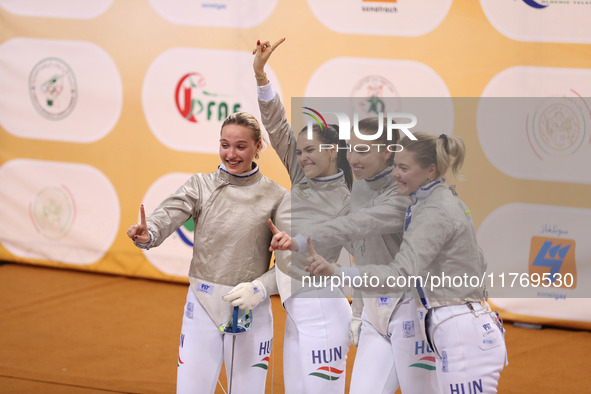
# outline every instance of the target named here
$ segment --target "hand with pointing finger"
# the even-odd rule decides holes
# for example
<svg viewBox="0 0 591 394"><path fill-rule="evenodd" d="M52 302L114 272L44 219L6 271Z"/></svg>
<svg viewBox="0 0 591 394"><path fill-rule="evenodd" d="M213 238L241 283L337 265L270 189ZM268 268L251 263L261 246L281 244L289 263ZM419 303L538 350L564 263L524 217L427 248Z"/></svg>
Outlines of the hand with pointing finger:
<svg viewBox="0 0 591 394"><path fill-rule="evenodd" d="M143 204L140 207L140 223L137 223L130 226L127 231L127 236L137 243L142 243L142 244L150 242L150 236L146 222L145 210Z"/></svg>
<svg viewBox="0 0 591 394"><path fill-rule="evenodd" d="M255 56L253 63L253 67L257 81L261 86L267 84L268 82L264 68L268 60L272 53L279 45L285 41L285 38L281 38L281 39L271 45L269 41L262 42L259 40L253 53Z"/></svg>
<svg viewBox="0 0 591 394"><path fill-rule="evenodd" d="M268 223L271 230L273 234L273 237L270 244L269 251L274 252L272 251L279 250L291 250L292 244L292 240L290 236L284 231L278 230L271 219L268 219ZM294 242L295 247L297 252L297 245Z"/></svg>
<svg viewBox="0 0 591 394"><path fill-rule="evenodd" d="M320 255L316 253L312 245L310 237L307 240L308 247L308 251L310 255L307 259L307 265L306 270L313 276L331 276L335 273L335 268L334 264L329 263Z"/></svg>

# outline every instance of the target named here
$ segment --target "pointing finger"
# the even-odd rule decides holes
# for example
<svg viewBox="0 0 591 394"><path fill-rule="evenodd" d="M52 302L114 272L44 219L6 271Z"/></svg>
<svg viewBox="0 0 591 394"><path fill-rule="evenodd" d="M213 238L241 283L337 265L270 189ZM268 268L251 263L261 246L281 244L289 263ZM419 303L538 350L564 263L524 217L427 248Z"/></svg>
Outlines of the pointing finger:
<svg viewBox="0 0 591 394"><path fill-rule="evenodd" d="M279 231L274 224L272 220L273 219L268 219L268 223L271 230L273 234L274 235L278 233L279 233Z"/></svg>
<svg viewBox="0 0 591 394"><path fill-rule="evenodd" d="M271 50L275 50L278 46L284 42L286 38L284 37L282 38L276 42L271 46Z"/></svg>
<svg viewBox="0 0 591 394"><path fill-rule="evenodd" d="M146 218L144 206L145 205L141 204L140 209L140 221L142 226L146 226Z"/></svg>
<svg viewBox="0 0 591 394"><path fill-rule="evenodd" d="M308 251L311 256L315 256L316 254L316 253L312 245L311 240L310 238L307 238Z"/></svg>

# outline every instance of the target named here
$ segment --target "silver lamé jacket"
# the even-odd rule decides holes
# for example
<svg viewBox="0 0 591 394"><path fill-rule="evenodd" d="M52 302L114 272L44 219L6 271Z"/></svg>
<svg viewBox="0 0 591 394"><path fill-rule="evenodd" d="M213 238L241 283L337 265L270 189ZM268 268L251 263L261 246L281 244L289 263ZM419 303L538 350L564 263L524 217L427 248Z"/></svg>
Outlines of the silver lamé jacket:
<svg viewBox="0 0 591 394"><path fill-rule="evenodd" d="M388 265L368 265L359 267L361 274L373 275L384 281L389 277L403 276L408 278L419 276L423 278L422 295L423 304L427 308L485 301L486 293L484 278L487 265L482 251L478 244L469 210L444 181L440 180L420 188L413 197L415 203L407 216L408 224L399 252ZM452 285L433 286L445 277L450 278Z"/></svg>
<svg viewBox="0 0 591 394"><path fill-rule="evenodd" d="M220 298L233 287L242 282L249 282L260 278L269 295L277 292L274 272L269 270L271 253L268 249L272 235L267 221L270 217L277 223L283 223L289 216L289 193L286 189L264 176L256 166L248 175L231 175L221 165L218 171L208 174L196 173L182 185L178 190L165 199L146 220L149 230L153 237L148 247L156 247L192 216L195 228L193 253L189 273L190 282L199 300L217 324L227 321L231 313L231 306Z"/></svg>

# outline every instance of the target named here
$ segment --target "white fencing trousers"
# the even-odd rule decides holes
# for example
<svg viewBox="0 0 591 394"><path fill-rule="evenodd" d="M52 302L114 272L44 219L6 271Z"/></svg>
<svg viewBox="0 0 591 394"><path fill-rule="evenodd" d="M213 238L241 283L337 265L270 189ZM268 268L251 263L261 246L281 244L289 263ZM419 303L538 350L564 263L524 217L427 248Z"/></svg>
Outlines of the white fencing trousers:
<svg viewBox="0 0 591 394"><path fill-rule="evenodd" d="M501 370L506 366L507 354L502 328L497 325L494 313L489 312L479 303L472 303L475 312L469 311L467 304L440 307L430 310L427 325L427 329L435 350L440 355L437 359L437 375L442 394L465 394L496 393Z"/></svg>
<svg viewBox="0 0 591 394"><path fill-rule="evenodd" d="M399 386L403 394L412 393L421 394L438 392L437 376L435 370L436 363L435 356L422 334L417 316L416 305L413 299L402 299L394 310L390 319L388 327L389 338L383 337L371 324L364 313L362 317L362 327L357 351L353 368L350 390L350 394L364 394L368 393L387 394L395 393Z"/></svg>
<svg viewBox="0 0 591 394"><path fill-rule="evenodd" d="M287 299L284 304L287 314L284 339L283 362L285 394L314 394L345 393L346 359L350 344L348 329L351 319L352 312L348 301L341 294L341 298L327 298L325 292L306 292L304 297L293 296ZM310 298L315 293L318 297Z"/></svg>
<svg viewBox="0 0 591 394"><path fill-rule="evenodd" d="M189 287L184 311L179 348L177 380L177 394L214 393L223 361L226 367L227 380L226 391L229 385L230 369L232 357L232 335L223 334L204 309L194 295L193 290ZM236 335L234 353L232 384L232 394L257 394L264 393L271 349L273 324L270 299L268 298L252 310L252 327L244 333Z"/></svg>

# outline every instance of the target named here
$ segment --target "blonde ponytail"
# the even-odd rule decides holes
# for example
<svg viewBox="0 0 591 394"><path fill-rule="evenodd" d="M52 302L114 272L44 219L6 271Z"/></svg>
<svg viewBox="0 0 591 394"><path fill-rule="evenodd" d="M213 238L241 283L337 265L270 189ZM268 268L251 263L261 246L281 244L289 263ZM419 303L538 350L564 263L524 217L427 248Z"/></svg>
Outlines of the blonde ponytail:
<svg viewBox="0 0 591 394"><path fill-rule="evenodd" d="M435 164L436 168L434 179L438 179L444 177L448 170L451 168L453 175L457 178L463 164L466 152L465 144L461 138L457 136L442 134L438 137L434 135L421 132L412 132L418 140L411 140L405 136L400 142L404 150L413 153L415 161L423 168L427 168L430 164Z"/></svg>

